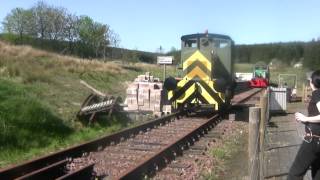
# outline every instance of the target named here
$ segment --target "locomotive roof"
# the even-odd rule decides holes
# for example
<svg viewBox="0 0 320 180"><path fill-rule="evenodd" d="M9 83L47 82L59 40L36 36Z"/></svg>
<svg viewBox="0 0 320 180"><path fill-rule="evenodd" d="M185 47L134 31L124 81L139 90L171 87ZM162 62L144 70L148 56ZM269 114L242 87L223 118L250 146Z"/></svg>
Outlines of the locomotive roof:
<svg viewBox="0 0 320 180"><path fill-rule="evenodd" d="M214 38L219 38L223 39L232 40L229 36L225 35L217 34L207 33L209 34L205 33L196 33L198 34L193 34L185 35L181 37L181 41L182 39L183 41L188 39L195 38L207 37Z"/></svg>

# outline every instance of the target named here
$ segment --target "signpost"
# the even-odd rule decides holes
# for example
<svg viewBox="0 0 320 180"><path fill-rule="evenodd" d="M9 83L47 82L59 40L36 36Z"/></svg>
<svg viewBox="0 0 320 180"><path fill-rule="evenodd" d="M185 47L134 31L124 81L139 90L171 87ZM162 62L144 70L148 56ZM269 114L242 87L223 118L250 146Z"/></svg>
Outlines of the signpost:
<svg viewBox="0 0 320 180"><path fill-rule="evenodd" d="M157 64L164 65L164 76L163 80L165 80L166 76L166 65L171 65L173 62L173 56L158 56L157 59Z"/></svg>

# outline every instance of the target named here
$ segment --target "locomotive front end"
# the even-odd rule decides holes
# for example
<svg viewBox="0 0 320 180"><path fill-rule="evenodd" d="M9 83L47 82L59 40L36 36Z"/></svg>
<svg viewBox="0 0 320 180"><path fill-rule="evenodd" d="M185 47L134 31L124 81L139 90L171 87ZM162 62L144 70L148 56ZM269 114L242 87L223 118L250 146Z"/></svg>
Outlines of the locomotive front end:
<svg viewBox="0 0 320 180"><path fill-rule="evenodd" d="M205 33L203 34L196 34L186 35L181 37L181 61L180 65L182 68L182 78L174 85L168 88L168 98L173 104L174 108L181 108L187 106L191 106L196 104L204 106L208 106L217 111L221 110L224 107L228 106L233 95L234 84L233 77L233 70L232 53L233 41L229 36ZM170 81L172 85L174 80L170 78L166 80L168 85Z"/></svg>

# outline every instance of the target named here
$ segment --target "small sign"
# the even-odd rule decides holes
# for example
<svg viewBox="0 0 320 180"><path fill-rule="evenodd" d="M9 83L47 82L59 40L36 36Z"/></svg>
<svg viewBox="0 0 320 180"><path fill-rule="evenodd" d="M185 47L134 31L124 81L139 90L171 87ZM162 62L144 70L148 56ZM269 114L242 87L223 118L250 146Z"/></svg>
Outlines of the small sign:
<svg viewBox="0 0 320 180"><path fill-rule="evenodd" d="M173 56L158 56L157 59L157 64L172 64L173 62Z"/></svg>

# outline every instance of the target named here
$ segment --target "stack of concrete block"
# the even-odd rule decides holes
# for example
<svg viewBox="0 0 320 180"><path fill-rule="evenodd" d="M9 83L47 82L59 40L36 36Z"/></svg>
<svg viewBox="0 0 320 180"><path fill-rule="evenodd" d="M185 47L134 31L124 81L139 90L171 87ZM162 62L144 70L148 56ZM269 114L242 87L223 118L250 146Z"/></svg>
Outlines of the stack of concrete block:
<svg viewBox="0 0 320 180"><path fill-rule="evenodd" d="M148 72L144 75L140 75L136 78L135 78L134 82L130 84L127 90L127 96L126 100L127 104L128 105L127 110L132 111L151 111L155 114L161 114L163 105L162 103L163 93L163 89L162 91L163 86L159 79L154 77Z"/></svg>
<svg viewBox="0 0 320 180"><path fill-rule="evenodd" d="M150 95L150 90L147 88L143 88L143 86L138 89L138 110L147 111L149 111L150 105L149 101Z"/></svg>
<svg viewBox="0 0 320 180"><path fill-rule="evenodd" d="M150 110L157 112L161 112L162 110L162 89L153 89L151 90L150 91Z"/></svg>
<svg viewBox="0 0 320 180"><path fill-rule="evenodd" d="M128 105L128 106L127 110L131 110L129 111L136 110L138 107L137 101L138 95L139 83L135 82L131 83L128 87L126 91L127 97L126 96L126 101Z"/></svg>
<svg viewBox="0 0 320 180"><path fill-rule="evenodd" d="M163 110L162 110L164 114L170 114L172 111L172 106L170 105L163 105Z"/></svg>

